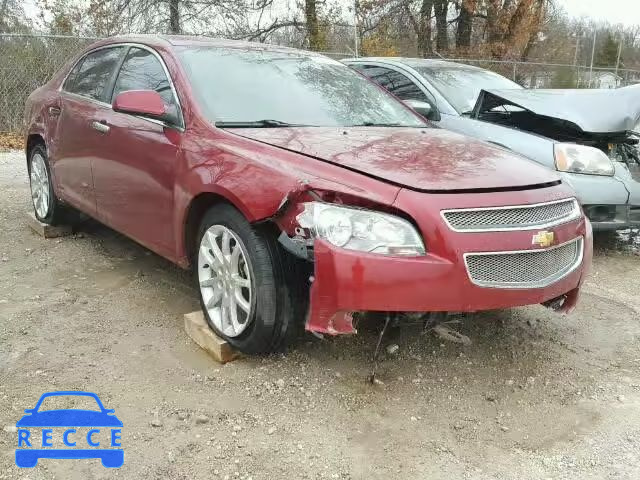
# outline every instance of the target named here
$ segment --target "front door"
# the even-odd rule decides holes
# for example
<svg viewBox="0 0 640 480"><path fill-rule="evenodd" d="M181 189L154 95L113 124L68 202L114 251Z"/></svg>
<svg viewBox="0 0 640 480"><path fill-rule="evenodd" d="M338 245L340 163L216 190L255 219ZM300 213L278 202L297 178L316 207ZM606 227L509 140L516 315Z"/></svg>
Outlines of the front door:
<svg viewBox="0 0 640 480"><path fill-rule="evenodd" d="M145 47L131 46L116 77L111 100L123 91L136 90L155 90L161 95L173 119L167 122L106 110L99 119L109 131L103 136L104 147L99 157L93 164L93 170L98 216L105 223L140 242L160 254L170 258L175 257L175 243L173 223L174 189L177 163L182 135L182 118L179 105L160 58L155 52Z"/></svg>

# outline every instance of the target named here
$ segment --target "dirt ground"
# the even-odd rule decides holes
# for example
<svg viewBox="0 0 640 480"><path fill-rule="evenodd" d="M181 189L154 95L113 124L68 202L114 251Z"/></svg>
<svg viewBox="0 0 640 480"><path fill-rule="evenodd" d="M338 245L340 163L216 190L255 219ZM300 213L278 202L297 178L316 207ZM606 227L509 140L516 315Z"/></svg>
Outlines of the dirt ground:
<svg viewBox="0 0 640 480"><path fill-rule="evenodd" d="M93 222L73 236L45 241L26 227L30 203L22 153L0 154L0 479L17 478L238 479L636 479L640 478L640 259L637 249L599 242L593 270L576 313L561 317L539 306L465 316L458 328L472 339L470 347L443 341L410 325L394 340L400 351L381 360L378 386L366 384L377 331L370 327L356 336L322 340L304 336L287 355L242 359L220 367L184 335L181 315L197 308L197 295L188 274L122 236ZM123 422L124 467L116 470L103 468L98 460L41 460L35 469L18 469L13 462L18 435L11 430L26 408L32 408L42 393L54 390L95 391Z"/></svg>

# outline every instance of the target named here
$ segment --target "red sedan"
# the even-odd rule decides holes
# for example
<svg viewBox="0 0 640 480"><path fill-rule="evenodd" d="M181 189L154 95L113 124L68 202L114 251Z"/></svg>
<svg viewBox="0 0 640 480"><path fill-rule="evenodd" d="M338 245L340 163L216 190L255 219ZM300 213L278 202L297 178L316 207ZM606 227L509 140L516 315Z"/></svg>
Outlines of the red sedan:
<svg viewBox="0 0 640 480"><path fill-rule="evenodd" d="M183 267L193 267L203 310L211 327L238 349L252 353L278 350L303 321L307 330L332 334L354 333L351 314L358 311L407 312L475 311L541 303L565 312L574 307L592 255L591 229L570 189L556 174L508 151L431 126L399 101L346 66L318 54L267 45L184 37L133 36L112 38L92 45L28 98L26 109L27 126L26 152L35 214L44 223L62 222L71 209L82 211Z"/></svg>

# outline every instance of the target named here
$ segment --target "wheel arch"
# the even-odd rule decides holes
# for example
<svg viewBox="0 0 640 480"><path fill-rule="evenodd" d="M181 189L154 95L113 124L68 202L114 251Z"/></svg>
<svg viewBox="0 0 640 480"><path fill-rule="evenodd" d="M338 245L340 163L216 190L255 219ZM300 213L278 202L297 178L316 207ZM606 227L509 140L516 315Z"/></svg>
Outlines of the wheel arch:
<svg viewBox="0 0 640 480"><path fill-rule="evenodd" d="M43 135L40 133L32 133L27 136L25 146L25 150L27 166L27 169L29 169L29 156L31 151L34 147L38 145L42 145L47 150L46 142Z"/></svg>
<svg viewBox="0 0 640 480"><path fill-rule="evenodd" d="M251 221L250 216L245 208L240 202L231 200L230 196L220 192L208 191L203 191L192 197L185 210L181 224L181 235L177 238L181 238L181 245L178 246L179 257L186 268L190 267L193 256L195 252L195 242L198 230L203 216L210 208L216 205L223 204L231 205L239 211L247 220Z"/></svg>

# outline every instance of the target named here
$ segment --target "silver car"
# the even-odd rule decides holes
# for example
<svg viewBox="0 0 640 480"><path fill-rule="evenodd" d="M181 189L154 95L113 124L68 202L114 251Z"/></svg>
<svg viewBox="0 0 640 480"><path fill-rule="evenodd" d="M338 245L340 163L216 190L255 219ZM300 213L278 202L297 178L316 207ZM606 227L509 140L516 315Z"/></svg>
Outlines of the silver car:
<svg viewBox="0 0 640 480"><path fill-rule="evenodd" d="M610 230L626 228L640 223L640 151L638 147L640 115L640 85L614 90L528 90L500 75L477 67L440 60L401 58L357 58L342 61L381 85L441 127L484 140L519 153L560 173L564 180L574 188L595 230Z"/></svg>

